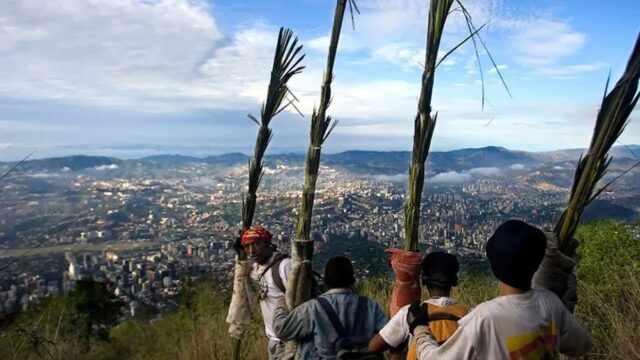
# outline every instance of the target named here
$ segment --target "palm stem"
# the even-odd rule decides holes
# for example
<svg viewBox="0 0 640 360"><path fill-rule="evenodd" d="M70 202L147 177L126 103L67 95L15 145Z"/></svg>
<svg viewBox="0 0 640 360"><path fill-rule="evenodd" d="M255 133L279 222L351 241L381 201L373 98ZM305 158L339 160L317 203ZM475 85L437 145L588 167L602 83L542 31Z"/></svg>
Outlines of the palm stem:
<svg viewBox="0 0 640 360"><path fill-rule="evenodd" d="M337 123L331 117L326 115L331 102L331 84L334 78L333 71L347 1L351 7L357 9L354 0L337 0L334 17L325 73L321 87L320 100L318 107L314 108L311 119L310 140L308 149L303 188L299 215L298 217L296 238L291 244L292 265L288 283L287 301L289 308L293 308L310 298L311 294L312 273L311 262L313 255L313 243L310 239L311 224L316 186L320 163L322 146Z"/></svg>

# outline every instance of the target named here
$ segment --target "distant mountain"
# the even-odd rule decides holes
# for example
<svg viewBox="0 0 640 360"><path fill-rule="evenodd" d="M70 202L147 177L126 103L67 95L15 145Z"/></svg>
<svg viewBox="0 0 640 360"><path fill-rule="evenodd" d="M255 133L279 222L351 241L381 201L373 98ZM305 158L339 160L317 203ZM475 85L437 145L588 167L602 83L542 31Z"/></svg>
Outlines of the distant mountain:
<svg viewBox="0 0 640 360"><path fill-rule="evenodd" d="M484 147L486 148L464 149L444 152L434 151L429 153L427 169L431 172L461 171L481 167L506 167L516 164L529 165L540 162L527 152L513 151L499 147ZM324 159L325 164L347 168L352 171L360 173L391 174L407 173L411 159L411 153L407 151L401 152L348 151L341 153L327 155Z"/></svg>
<svg viewBox="0 0 640 360"><path fill-rule="evenodd" d="M168 155L157 155L145 157L139 160L147 161L164 164L183 164L197 162L203 162L203 159L198 158L189 156L177 155L172 155L166 154Z"/></svg>
<svg viewBox="0 0 640 360"><path fill-rule="evenodd" d="M428 160L433 171L438 172L467 170L472 168L485 167L506 167L517 164L528 165L539 163L537 159L529 153L521 151L514 151L501 147L492 146L476 149L464 149L445 152L434 152L429 154Z"/></svg>
<svg viewBox="0 0 640 360"><path fill-rule="evenodd" d="M214 164L219 165L232 166L238 164L247 164L249 157L241 153L229 153L225 154L213 156L209 156L203 159L197 160L197 162L201 162L203 160L209 164Z"/></svg>
<svg viewBox="0 0 640 360"><path fill-rule="evenodd" d="M97 156L74 155L74 156L30 160L26 161L17 168L16 169L17 172L52 171L59 171L68 170L73 171L84 170L84 169L104 167L112 165L118 166L124 161L116 158ZM6 163L6 165L13 166L15 162L13 163Z"/></svg>
<svg viewBox="0 0 640 360"><path fill-rule="evenodd" d="M632 209L618 205L606 200L596 199L586 207L584 212L582 215L582 221L588 221L598 219L606 219L631 220L640 218L640 213Z"/></svg>
<svg viewBox="0 0 640 360"><path fill-rule="evenodd" d="M586 149L565 149L563 150L550 151L546 152L530 153L535 158L543 162L577 161L586 151ZM610 155L617 159L627 158L640 159L640 145L622 145L618 146L614 146L611 150Z"/></svg>
<svg viewBox="0 0 640 360"><path fill-rule="evenodd" d="M529 166L545 164L556 164L568 168L573 168L583 149L571 149L546 152L530 152L510 150L502 147L489 146L481 148L471 148L448 151L431 151L428 157L427 172L438 173L454 171L459 172L466 171L474 168L489 167L503 168L518 164ZM80 170L127 164L131 162L142 163L146 162L161 166L170 164L181 165L192 163L204 163L224 167L246 165L251 157L241 153L229 153L201 158L179 155L156 155L134 160L122 160L114 158L97 156L74 156L27 161L20 166L19 172L43 171ZM360 151L354 150L331 154L324 154L322 164L361 174L379 174L384 175L407 174L412 154L408 151ZM264 159L265 165L271 167L279 165L304 166L306 155L301 153L267 155ZM640 156L640 145L617 146L611 152L617 163L631 163ZM2 164L7 168L16 162Z"/></svg>
<svg viewBox="0 0 640 360"><path fill-rule="evenodd" d="M347 151L341 153L323 155L323 164L331 166L346 168L351 171L359 173L394 174L407 173L410 164L411 153L406 151L391 151L387 152L367 151Z"/></svg>

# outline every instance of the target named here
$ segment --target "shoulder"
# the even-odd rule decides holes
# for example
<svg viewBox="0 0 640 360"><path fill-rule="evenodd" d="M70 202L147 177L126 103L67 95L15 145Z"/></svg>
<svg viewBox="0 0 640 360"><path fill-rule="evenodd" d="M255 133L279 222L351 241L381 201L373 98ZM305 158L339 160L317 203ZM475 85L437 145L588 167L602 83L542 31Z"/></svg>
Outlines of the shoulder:
<svg viewBox="0 0 640 360"><path fill-rule="evenodd" d="M556 294L549 290L544 288L538 288L532 290L537 298L539 302L546 304L550 309L555 310L564 310L565 307L562 301Z"/></svg>
<svg viewBox="0 0 640 360"><path fill-rule="evenodd" d="M532 290L534 294L534 295L546 300L553 301L557 300L557 301L561 302L557 295L551 291L545 288L537 288Z"/></svg>
<svg viewBox="0 0 640 360"><path fill-rule="evenodd" d="M288 255L284 253L280 253L281 255L280 263L280 267L284 266L288 267L291 263L291 259Z"/></svg>
<svg viewBox="0 0 640 360"><path fill-rule="evenodd" d="M488 301L482 303L473 308L465 315L458 321L460 327L467 328L473 328L478 329L484 326L489 322L491 322L492 316L494 314L501 313L502 304L502 300L499 298L495 298Z"/></svg>
<svg viewBox="0 0 640 360"><path fill-rule="evenodd" d="M372 308L374 312L384 316L385 319L389 319L388 318L382 307L374 300L370 298L367 298L368 301L368 305L371 310Z"/></svg>
<svg viewBox="0 0 640 360"><path fill-rule="evenodd" d="M378 303L378 302L373 299L372 299L368 297L364 297L366 298L368 303L370 307L373 307L382 310L381 306Z"/></svg>
<svg viewBox="0 0 640 360"><path fill-rule="evenodd" d="M320 305L319 303L316 297L316 299L312 299L308 300L296 307L292 310L290 312L291 314L295 313L296 315L300 315L304 317L310 317L310 314L314 313L319 307ZM305 314L303 315L300 314Z"/></svg>
<svg viewBox="0 0 640 360"><path fill-rule="evenodd" d="M405 305L397 311L395 315L392 316L389 322L398 323L406 323L409 310L409 305Z"/></svg>

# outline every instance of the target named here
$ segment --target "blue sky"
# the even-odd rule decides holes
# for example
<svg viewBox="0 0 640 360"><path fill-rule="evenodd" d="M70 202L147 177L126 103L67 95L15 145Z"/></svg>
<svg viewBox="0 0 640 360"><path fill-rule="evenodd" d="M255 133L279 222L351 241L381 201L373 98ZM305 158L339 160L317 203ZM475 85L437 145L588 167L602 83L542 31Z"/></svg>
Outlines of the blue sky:
<svg viewBox="0 0 640 360"><path fill-rule="evenodd" d="M274 136L270 152L304 151L307 145L309 115L318 97L335 3L327 0L209 0L61 0L46 2L38 0L0 1L0 160L18 159L35 150L34 158L81 153L136 157L159 153L204 155L235 151L250 152L257 130L246 114L257 114L266 90L273 49L279 26L291 27L305 46L307 70L289 84L298 97L305 118L286 112L273 122ZM464 0L477 25L488 24L481 34L505 77L514 98L503 89L485 54L481 54L488 104L482 110L478 68L471 46L465 46L448 58L437 72L433 108L440 113L431 149L439 150L496 145L523 150L548 150L588 146L598 105L609 70L615 80L622 71L640 27L640 7L636 0L616 1L615 6L603 1L536 1ZM334 101L329 113L341 122L325 145L326 153L351 149L404 150L411 149L412 122L418 97L428 6L427 0L360 0L355 32L345 23L335 70ZM441 50L446 51L467 35L461 16L450 16ZM639 118L636 110L620 144L640 143Z"/></svg>

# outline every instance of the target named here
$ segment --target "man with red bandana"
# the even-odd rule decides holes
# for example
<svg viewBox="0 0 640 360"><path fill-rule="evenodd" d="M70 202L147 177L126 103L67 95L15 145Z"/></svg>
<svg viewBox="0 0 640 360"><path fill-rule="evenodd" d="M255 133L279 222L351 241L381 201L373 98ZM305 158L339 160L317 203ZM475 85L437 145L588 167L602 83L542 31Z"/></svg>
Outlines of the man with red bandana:
<svg viewBox="0 0 640 360"><path fill-rule="evenodd" d="M273 319L274 311L278 302L285 298L285 287L291 263L290 259L286 254L279 252L271 242L272 234L267 230L261 227L252 227L245 231L240 239L240 244L247 254L253 261L250 277L255 282L259 284L260 288L258 297L265 326L265 331L269 341L269 346L268 351L270 360L283 358L284 353L284 342L277 338L273 329Z"/></svg>

